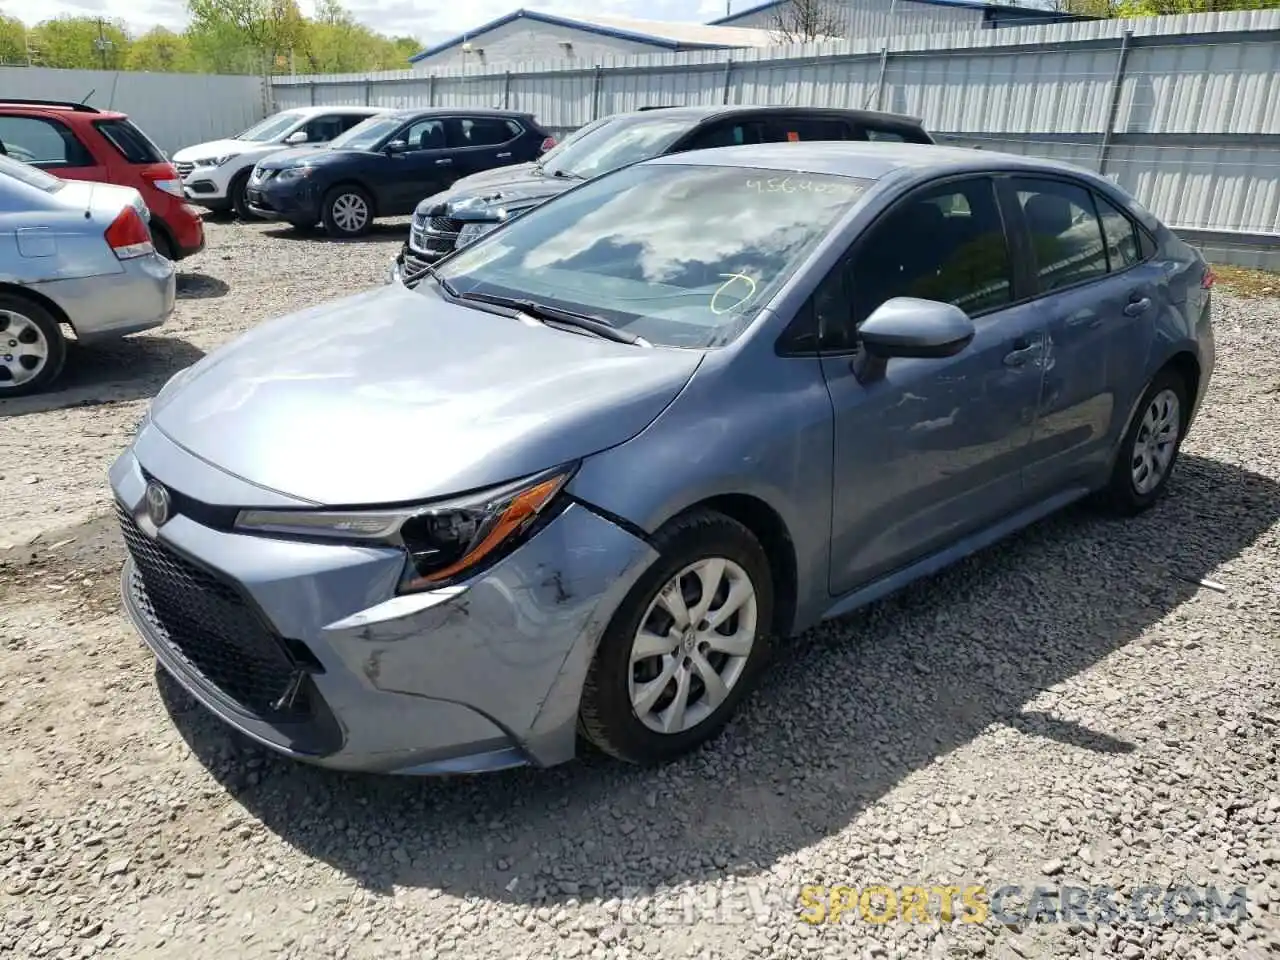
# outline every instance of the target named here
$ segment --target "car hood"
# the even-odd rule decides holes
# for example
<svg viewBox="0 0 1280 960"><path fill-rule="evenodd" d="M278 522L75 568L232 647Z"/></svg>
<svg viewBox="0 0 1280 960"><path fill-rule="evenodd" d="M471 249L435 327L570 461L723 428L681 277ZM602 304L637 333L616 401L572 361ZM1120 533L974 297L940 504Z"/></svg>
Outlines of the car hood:
<svg viewBox="0 0 1280 960"><path fill-rule="evenodd" d="M356 157L378 156L375 152L349 149L334 149L322 144L315 144L310 150L306 146L275 152L259 161L257 165L262 169L270 169L277 170L303 164L310 166L326 165L341 162Z"/></svg>
<svg viewBox="0 0 1280 960"><path fill-rule="evenodd" d="M278 143L260 143L231 139L222 139L203 143L187 147L177 151L172 157L173 162L188 162L231 154L236 156L253 153L268 153L281 149L283 145Z"/></svg>
<svg viewBox="0 0 1280 960"><path fill-rule="evenodd" d="M521 178L462 189L455 188L430 197L420 202L416 211L418 216L444 216L465 220L478 220L497 219L497 211L504 208L517 210L536 205L562 193L581 181L572 179L527 175Z"/></svg>
<svg viewBox="0 0 1280 960"><path fill-rule="evenodd" d="M151 414L154 425L185 450L236 476L293 497L325 505L387 504L435 498L496 484L583 457L631 439L657 417L690 379L703 355L698 351L630 346L523 322L448 302L437 294L391 285L268 322L213 353L174 378L156 398Z"/></svg>

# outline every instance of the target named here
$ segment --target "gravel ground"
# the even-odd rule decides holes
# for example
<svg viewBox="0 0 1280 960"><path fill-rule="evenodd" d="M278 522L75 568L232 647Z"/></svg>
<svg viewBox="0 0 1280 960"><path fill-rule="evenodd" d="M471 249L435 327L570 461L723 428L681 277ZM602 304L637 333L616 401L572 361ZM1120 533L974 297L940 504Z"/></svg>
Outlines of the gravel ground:
<svg viewBox="0 0 1280 960"><path fill-rule="evenodd" d="M268 228L211 225L210 250L184 265L183 298L169 326L102 351L77 351L63 391L0 407L0 539L0 663L0 957L613 957L1261 957L1280 953L1280 666L1276 641L1280 609L1280 301L1217 297L1219 370L1165 503L1139 520L1116 524L1073 509L883 604L800 638L724 737L687 761L643 772L592 757L556 770L425 781L335 775L282 760L235 738L160 676L121 615L116 588L122 548L106 513L105 469L150 397L171 373L260 319L379 281L401 233L393 228L362 244L294 239ZM1126 897L1142 886L1248 887L1248 918L1214 923L1137 922L927 923L800 923L799 884L1111 886Z"/></svg>

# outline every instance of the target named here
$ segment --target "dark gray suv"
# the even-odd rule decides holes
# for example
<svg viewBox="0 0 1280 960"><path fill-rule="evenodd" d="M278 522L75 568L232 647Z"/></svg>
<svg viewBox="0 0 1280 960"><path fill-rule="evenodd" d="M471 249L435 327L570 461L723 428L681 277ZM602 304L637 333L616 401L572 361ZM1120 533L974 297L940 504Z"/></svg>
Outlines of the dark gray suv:
<svg viewBox="0 0 1280 960"><path fill-rule="evenodd" d="M502 223L581 182L629 164L662 155L725 146L793 141L882 141L930 144L934 142L917 118L873 111L771 106L682 106L643 109L596 120L590 127L536 164L512 168L509 177L495 177L491 171L481 179L461 178L450 187L419 202L415 210L409 236L393 268L393 276L410 276Z"/></svg>

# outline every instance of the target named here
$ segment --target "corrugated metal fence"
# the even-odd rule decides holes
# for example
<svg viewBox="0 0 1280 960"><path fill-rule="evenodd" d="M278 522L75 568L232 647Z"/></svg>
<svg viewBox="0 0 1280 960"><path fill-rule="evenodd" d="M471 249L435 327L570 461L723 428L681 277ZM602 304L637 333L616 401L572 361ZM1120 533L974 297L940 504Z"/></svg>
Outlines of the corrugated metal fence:
<svg viewBox="0 0 1280 960"><path fill-rule="evenodd" d="M601 115L650 104L727 103L812 105L878 108L916 115L943 141L1071 161L1110 175L1217 260L1280 269L1280 10L1047 25L760 50L718 51L617 58L597 65L561 61L522 65L500 72L440 70L430 76L410 71L361 75L276 78L271 89L277 107L323 104L429 105L512 108L532 112L550 129L565 133Z"/></svg>
<svg viewBox="0 0 1280 960"><path fill-rule="evenodd" d="M0 97L53 99L87 103L101 109L116 109L127 113L164 151L171 153L185 146L232 135L250 126L266 114L268 106L264 80L254 76L209 76L184 74L78 70L17 67L0 67Z"/></svg>

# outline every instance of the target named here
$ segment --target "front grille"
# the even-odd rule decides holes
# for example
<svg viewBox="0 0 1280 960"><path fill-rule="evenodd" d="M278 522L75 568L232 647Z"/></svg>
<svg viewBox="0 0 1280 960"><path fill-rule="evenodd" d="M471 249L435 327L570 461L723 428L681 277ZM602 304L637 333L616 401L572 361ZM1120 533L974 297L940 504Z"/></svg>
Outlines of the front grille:
<svg viewBox="0 0 1280 960"><path fill-rule="evenodd" d="M193 172L194 168L194 164L190 162L179 162L174 165L179 176L184 178Z"/></svg>
<svg viewBox="0 0 1280 960"><path fill-rule="evenodd" d="M276 170L264 170L255 166L250 178L250 182L256 185L267 182L276 174Z"/></svg>
<svg viewBox="0 0 1280 960"><path fill-rule="evenodd" d="M432 232L456 234L462 228L462 221L460 220L441 216L430 217L429 227Z"/></svg>
<svg viewBox="0 0 1280 960"><path fill-rule="evenodd" d="M264 719L285 720L308 714L308 683L302 683L285 706L275 706L294 684L303 680L298 667L285 651L281 640L268 629L238 591L144 534L132 517L124 509L117 508L123 536L134 565L128 588L136 608L155 636L168 645L194 671L250 712Z"/></svg>

